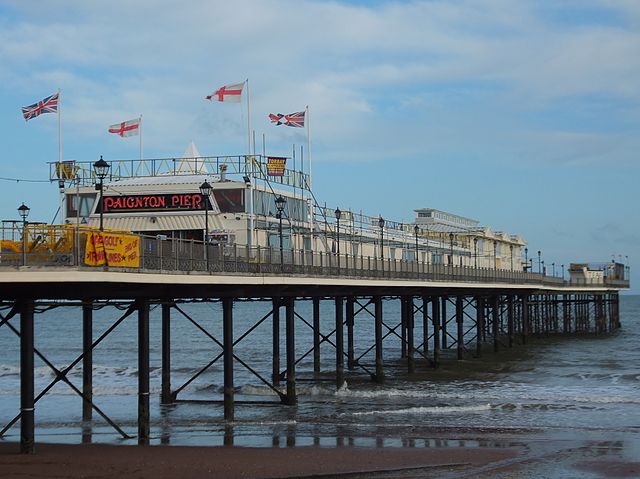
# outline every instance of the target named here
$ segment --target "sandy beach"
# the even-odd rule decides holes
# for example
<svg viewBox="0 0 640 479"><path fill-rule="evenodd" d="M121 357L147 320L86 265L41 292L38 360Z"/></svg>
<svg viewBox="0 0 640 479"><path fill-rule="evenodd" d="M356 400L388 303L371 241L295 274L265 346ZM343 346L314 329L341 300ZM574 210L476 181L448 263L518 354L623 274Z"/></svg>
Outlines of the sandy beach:
<svg viewBox="0 0 640 479"><path fill-rule="evenodd" d="M19 455L17 443L0 444L0 477L41 478L111 478L115 477L169 479L179 477L185 479L211 477L234 479L304 477L364 474L375 476L375 472L402 476L404 472L420 470L427 476L439 475L445 471L471 471L494 465L499 465L518 457L520 453L517 448L465 448L429 449L388 448L380 449L356 448L324 448L308 447L284 448L194 447L166 446L138 447L134 446L38 444L35 455Z"/></svg>

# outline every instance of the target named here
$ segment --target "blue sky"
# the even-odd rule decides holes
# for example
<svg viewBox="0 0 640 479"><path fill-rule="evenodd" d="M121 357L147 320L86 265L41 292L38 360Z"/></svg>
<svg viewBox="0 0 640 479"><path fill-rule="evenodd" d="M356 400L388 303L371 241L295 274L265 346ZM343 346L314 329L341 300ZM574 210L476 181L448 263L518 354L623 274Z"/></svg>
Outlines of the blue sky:
<svg viewBox="0 0 640 479"><path fill-rule="evenodd" d="M610 261L612 254L628 256L632 267L640 257L639 173L640 115L640 3L635 0L484 0L393 2L336 2L273 0L234 2L195 0L186 3L148 0L99 2L59 1L0 1L0 121L3 149L0 177L47 180L46 162L57 160L56 115L44 115L25 124L19 109L62 89L63 157L85 161L136 157L138 140L107 135L106 126L144 114L145 157L169 157L181 154L192 139L204 155L243 154L246 149L245 111L237 105L204 102L204 97L218 87L250 78L253 125L259 138L266 133L269 154L285 154L306 141L302 130L270 126L266 115L271 112L290 113L311 106L315 195L329 204L408 221L417 207L433 207L472 217L494 228L524 235L532 251L542 250L547 262ZM54 185L0 180L0 217L13 220L20 201L28 202L34 220L52 220L58 196Z"/></svg>

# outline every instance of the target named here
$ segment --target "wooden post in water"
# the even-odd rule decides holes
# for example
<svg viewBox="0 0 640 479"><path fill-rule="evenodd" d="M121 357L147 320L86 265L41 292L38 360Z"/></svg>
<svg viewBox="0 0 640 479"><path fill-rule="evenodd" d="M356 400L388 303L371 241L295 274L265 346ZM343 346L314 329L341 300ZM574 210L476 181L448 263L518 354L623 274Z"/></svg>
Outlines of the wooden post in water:
<svg viewBox="0 0 640 479"><path fill-rule="evenodd" d="M428 307L430 299L426 294L422 294L422 299L423 324L423 352L425 357L427 356L429 349L429 318Z"/></svg>
<svg viewBox="0 0 640 479"><path fill-rule="evenodd" d="M137 300L138 314L138 415L138 445L148 445L150 436L149 383L149 301L145 299Z"/></svg>
<svg viewBox="0 0 640 479"><path fill-rule="evenodd" d="M511 348L513 347L514 337L514 306L513 297L510 293L507 297L507 319L508 341L508 347Z"/></svg>
<svg viewBox="0 0 640 479"><path fill-rule="evenodd" d="M223 357L224 379L223 389L224 417L226 421L234 421L234 372L233 349L233 309L234 299L231 297L222 298L223 314Z"/></svg>
<svg viewBox="0 0 640 479"><path fill-rule="evenodd" d="M93 308L93 304L90 299L89 301L83 301L82 308L82 315L83 319L82 334L83 352L82 369L83 385L82 390L84 399L82 405L82 420L87 422L92 420L92 409L91 402L93 398L92 381L92 373L93 365L91 348L93 341L93 323L92 318Z"/></svg>
<svg viewBox="0 0 640 479"><path fill-rule="evenodd" d="M280 312L281 298L275 296L272 300L272 381L275 387L280 384Z"/></svg>
<svg viewBox="0 0 640 479"><path fill-rule="evenodd" d="M493 340L494 352L498 352L499 348L499 310L500 306L499 301L499 296L495 295L492 299L492 326Z"/></svg>
<svg viewBox="0 0 640 479"><path fill-rule="evenodd" d="M373 298L374 306L375 330L375 364L376 370L374 378L376 382L381 383L384 381L383 356L383 349L382 340L383 336L382 331L383 316L382 305L382 300L381 296L376 296Z"/></svg>
<svg viewBox="0 0 640 479"><path fill-rule="evenodd" d="M344 342L343 319L343 296L335 296L335 318L336 342L336 387L338 390L342 388L344 384Z"/></svg>
<svg viewBox="0 0 640 479"><path fill-rule="evenodd" d="M432 302L432 314L433 334L433 338L434 342L433 349L434 350L433 355L434 367L438 367L440 359L440 346L439 342L440 336L440 306L441 302L439 296L434 296Z"/></svg>
<svg viewBox="0 0 640 479"><path fill-rule="evenodd" d="M161 399L161 404L171 404L174 400L171 393L171 341L170 328L171 304L167 302L162 304L162 326L161 324L162 332L161 338L162 348L162 360Z"/></svg>
<svg viewBox="0 0 640 479"><path fill-rule="evenodd" d="M406 296L406 312L407 340L407 359L408 373L411 374L415 372L414 327L414 301L413 296Z"/></svg>
<svg viewBox="0 0 640 479"><path fill-rule="evenodd" d="M447 296L443 296L441 299L441 308L440 312L441 324L441 331L442 337L440 346L443 350L447 348L447 324L448 320L447 313Z"/></svg>
<svg viewBox="0 0 640 479"><path fill-rule="evenodd" d="M528 335L530 330L530 316L529 297L526 293L521 296L521 311L522 323L521 328L522 334L521 339L523 345L526 344Z"/></svg>
<svg viewBox="0 0 640 479"><path fill-rule="evenodd" d="M348 296L346 299L346 313L347 335L347 355L348 359L347 366L349 370L353 370L355 367L354 342L354 323L355 319L354 314L354 304L355 300L353 296Z"/></svg>
<svg viewBox="0 0 640 479"><path fill-rule="evenodd" d="M484 298L478 296L476 299L476 357L482 357L482 335L484 319Z"/></svg>
<svg viewBox="0 0 640 479"><path fill-rule="evenodd" d="M464 327L463 323L464 319L464 311L463 296L458 295L456 298L456 318L457 334L456 338L457 352L457 359L460 360L464 359Z"/></svg>
<svg viewBox="0 0 640 479"><path fill-rule="evenodd" d="M22 301L20 308L20 385L21 389L20 396L20 452L23 454L33 454L35 451L34 378L34 304L32 299Z"/></svg>
<svg viewBox="0 0 640 479"><path fill-rule="evenodd" d="M314 297L312 300L313 312L312 310L313 318L313 364L314 374L317 375L320 373L321 362L320 345L320 298Z"/></svg>
<svg viewBox="0 0 640 479"><path fill-rule="evenodd" d="M285 316L286 328L286 351L287 371L286 373L287 381L286 405L294 405L297 403L296 388L295 361L295 299L292 297L285 297L285 308L286 312Z"/></svg>
<svg viewBox="0 0 640 479"><path fill-rule="evenodd" d="M408 315L407 298L404 296L400 296L400 310L401 314L400 318L401 326L400 324L401 332L401 359L407 358L407 329Z"/></svg>

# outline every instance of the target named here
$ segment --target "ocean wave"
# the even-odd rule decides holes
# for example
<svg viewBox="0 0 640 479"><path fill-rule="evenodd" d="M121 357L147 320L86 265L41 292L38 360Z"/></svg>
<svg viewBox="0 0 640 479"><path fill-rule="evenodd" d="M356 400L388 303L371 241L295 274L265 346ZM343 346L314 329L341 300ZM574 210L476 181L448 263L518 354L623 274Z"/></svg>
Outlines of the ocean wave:
<svg viewBox="0 0 640 479"><path fill-rule="evenodd" d="M389 409L382 410L366 411L340 414L339 416L356 416L379 415L398 415L409 414L420 415L462 413L481 413L492 409L492 404L478 404L480 405L456 406L430 406L432 407L421 406L399 409L387 410Z"/></svg>

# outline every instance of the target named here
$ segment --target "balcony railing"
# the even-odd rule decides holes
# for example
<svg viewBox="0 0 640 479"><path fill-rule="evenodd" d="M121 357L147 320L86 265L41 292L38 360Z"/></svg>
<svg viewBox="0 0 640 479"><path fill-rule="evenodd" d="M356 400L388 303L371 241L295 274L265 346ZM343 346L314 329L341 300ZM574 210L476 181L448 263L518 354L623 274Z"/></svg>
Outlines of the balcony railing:
<svg viewBox="0 0 640 479"><path fill-rule="evenodd" d="M482 283L504 283L525 285L570 286L607 286L615 288L629 288L629 281L605 278L600 282L587 283L583 281L578 283L566 281L559 277L521 271L438 264L365 256L285 249L281 253L279 247L251 247L244 245L205 244L201 241L134 235L139 238L139 266L135 268L127 267L99 266L99 270L152 273L163 272L178 274L197 273L207 274L284 275L300 275L318 277L332 277L426 281ZM0 268L33 267L72 267L78 269L97 269L85 263L85 252L87 237L91 230L85 229L77 230L70 227L47 227L38 237L30 231L25 244L20 237L12 240L3 240L0 256ZM22 251L22 244L26 245L26 255Z"/></svg>

